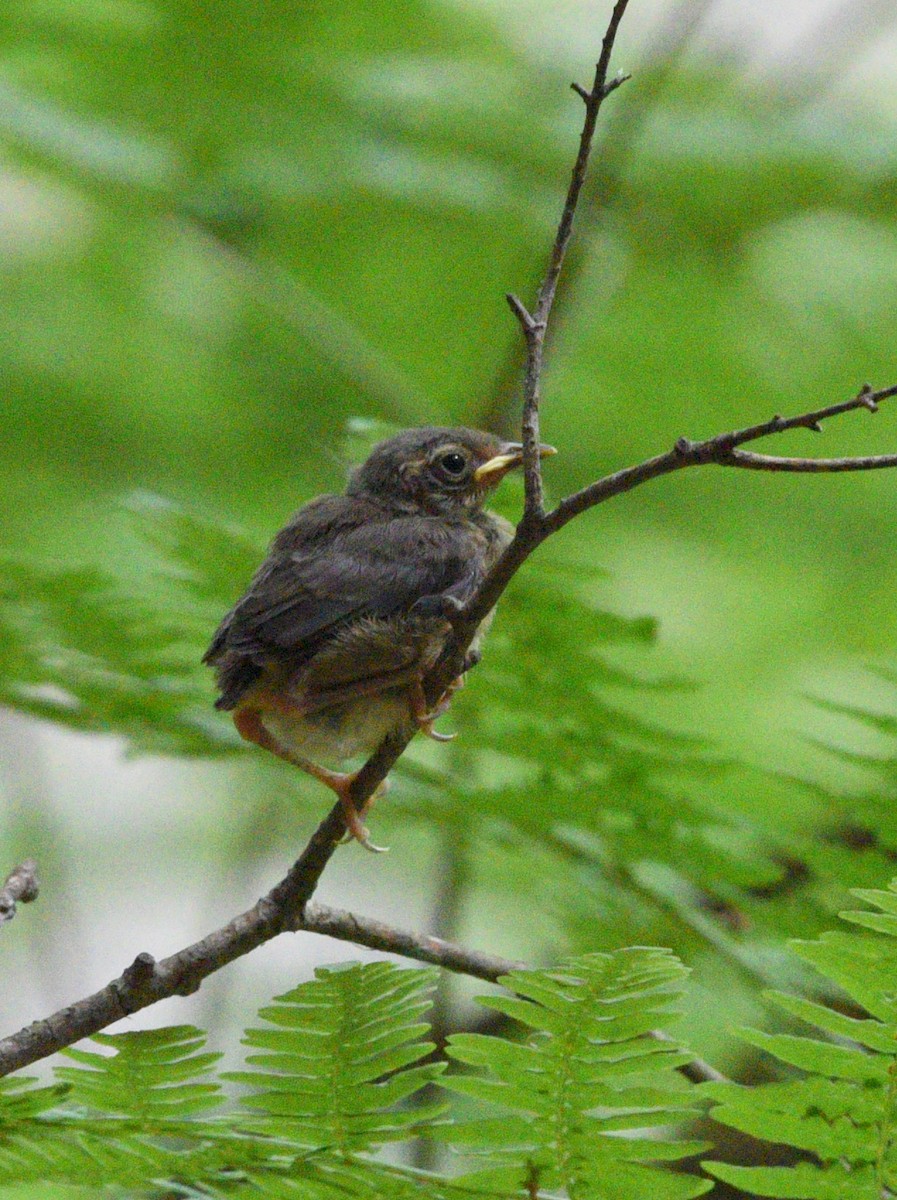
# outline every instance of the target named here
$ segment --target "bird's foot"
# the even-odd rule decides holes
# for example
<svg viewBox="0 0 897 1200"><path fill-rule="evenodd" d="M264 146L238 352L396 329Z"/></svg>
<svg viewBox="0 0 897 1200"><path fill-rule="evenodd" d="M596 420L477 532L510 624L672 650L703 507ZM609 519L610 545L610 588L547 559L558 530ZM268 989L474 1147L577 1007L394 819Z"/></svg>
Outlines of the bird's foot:
<svg viewBox="0 0 897 1200"><path fill-rule="evenodd" d="M357 778L358 772L346 773L332 771L315 764L309 763L306 769L335 793L341 805L346 826L346 836L340 840L340 844L354 840L372 853L386 853L389 848L376 845L370 841L368 831L362 820L364 814L378 794L382 794L381 788L376 789L373 796L366 802L360 810L356 808L352 793L352 788Z"/></svg>
<svg viewBox="0 0 897 1200"><path fill-rule="evenodd" d="M345 773L331 771L316 764L310 764L314 769L311 773L333 791L337 796L343 811L343 817L346 827L346 833L339 841L340 845L355 841L372 853L387 853L390 848L377 845L370 841L368 830L361 820L376 798L388 791L388 781L383 781L360 809L356 807L352 794L352 789L359 772Z"/></svg>
<svg viewBox="0 0 897 1200"><path fill-rule="evenodd" d="M382 795L386 789L386 780L381 783L359 812L350 791L357 777L357 772L351 773L336 772L295 754L281 746L263 724L260 714L255 710L247 708L234 713L234 722L241 736L267 750L316 778L336 794L342 807L347 833L347 840L355 840L371 852L378 853L388 852L388 848L375 845L369 839L368 832L361 819L367 809L378 795Z"/></svg>
<svg viewBox="0 0 897 1200"><path fill-rule="evenodd" d="M443 743L453 741L458 734L445 734L435 730L433 726L436 720L447 712L451 705L454 692L465 685L465 679L463 673L450 684L434 708L428 711L421 678L416 679L411 690L411 714L421 732L435 741Z"/></svg>

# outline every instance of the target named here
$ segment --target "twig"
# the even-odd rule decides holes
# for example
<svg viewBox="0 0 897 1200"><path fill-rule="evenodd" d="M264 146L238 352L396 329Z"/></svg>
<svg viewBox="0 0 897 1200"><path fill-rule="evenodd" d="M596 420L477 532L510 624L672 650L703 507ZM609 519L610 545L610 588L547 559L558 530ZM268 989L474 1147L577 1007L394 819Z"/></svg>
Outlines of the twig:
<svg viewBox="0 0 897 1200"><path fill-rule="evenodd" d="M609 81L607 77L617 32L629 0L617 0L604 37L591 91L574 82L573 88L585 103L585 115L579 146L561 216L549 258L549 262L532 315L515 295L509 293L507 300L521 327L526 345L526 361L523 390L522 440L524 448L523 467L525 490L524 523L537 523L544 513L542 481L538 446L540 441L539 418L540 385L545 337L557 287L572 232L577 207L587 171L598 115L605 98L630 77L622 74Z"/></svg>
<svg viewBox="0 0 897 1200"><path fill-rule="evenodd" d="M12 920L16 916L17 903L30 903L38 897L39 887L34 860L27 859L13 869L8 875L0 892L0 925Z"/></svg>
<svg viewBox="0 0 897 1200"><path fill-rule="evenodd" d="M607 476L565 499L546 517L542 526L543 540L576 516L594 506L650 480L686 467L712 465L810 473L830 471L840 472L887 468L897 465L897 456L847 457L832 459L800 458L781 458L738 452L737 447L759 439L799 428L820 432L823 421L862 407L875 414L880 402L897 395L897 385L874 391L865 384L856 396L851 399L787 418L777 415L768 421L696 442L681 437L669 452Z"/></svg>
<svg viewBox="0 0 897 1200"><path fill-rule="evenodd" d="M527 969L527 964L473 950L441 938L404 931L372 919L315 903L310 906L295 928L328 936L379 951L398 955L434 965L456 973L494 983L501 977L514 971Z"/></svg>

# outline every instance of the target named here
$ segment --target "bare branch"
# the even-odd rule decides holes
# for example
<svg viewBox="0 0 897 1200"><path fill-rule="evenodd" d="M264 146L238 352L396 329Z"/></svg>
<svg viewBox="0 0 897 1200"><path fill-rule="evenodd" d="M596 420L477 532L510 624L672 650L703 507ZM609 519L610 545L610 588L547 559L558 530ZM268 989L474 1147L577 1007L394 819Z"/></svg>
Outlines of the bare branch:
<svg viewBox="0 0 897 1200"><path fill-rule="evenodd" d="M645 482L680 469L708 464L762 470L780 470L809 473L878 469L897 465L897 456L872 456L831 459L796 458L778 458L738 451L738 447L753 441L790 430L804 428L820 432L822 421L862 408L874 414L882 401L897 395L897 384L874 392L865 384L857 395L851 399L786 418L776 415L768 421L696 442L681 437L671 451L605 477L566 498L543 519L540 541L586 510Z"/></svg>
<svg viewBox="0 0 897 1200"><path fill-rule="evenodd" d="M438 966L450 971L494 983L512 971L527 969L527 964L472 950L441 938L404 931L366 917L316 904L309 906L297 929L324 935L382 952L389 953Z"/></svg>
<svg viewBox="0 0 897 1200"><path fill-rule="evenodd" d="M505 295L509 306L521 325L524 336L530 336L536 329L536 322L522 302L514 293L509 293Z"/></svg>
<svg viewBox="0 0 897 1200"><path fill-rule="evenodd" d="M27 903L34 901L40 892L36 872L36 863L29 858L17 866L9 873L0 892L0 925L12 920L15 916L18 902Z"/></svg>
<svg viewBox="0 0 897 1200"><path fill-rule="evenodd" d="M776 471L798 473L830 473L860 471L897 467L897 455L855 456L826 459L772 456L743 451L734 450L725 465L755 470Z"/></svg>
<svg viewBox="0 0 897 1200"><path fill-rule="evenodd" d="M585 104L585 117L579 145L561 217L550 255L547 271L539 292L534 314L536 321L547 322L549 317L562 267L572 233L575 214L586 175L598 116L602 104L607 95L624 81L625 76L619 76L609 88L607 77L616 36L629 0L617 0L604 37L591 91L575 87Z"/></svg>
<svg viewBox="0 0 897 1200"><path fill-rule="evenodd" d="M559 223L535 307L531 314L515 296L508 296L509 304L520 322L526 345L526 361L523 390L522 439L524 448L523 467L525 490L524 522L534 523L544 514L542 478L538 448L540 441L539 414L540 390L545 336L558 283L573 229L574 220L589 162L599 111L605 98L629 77L621 74L609 82L607 78L616 35L629 0L617 0L604 37L591 91L574 82L573 88L585 103L585 116L579 146Z"/></svg>

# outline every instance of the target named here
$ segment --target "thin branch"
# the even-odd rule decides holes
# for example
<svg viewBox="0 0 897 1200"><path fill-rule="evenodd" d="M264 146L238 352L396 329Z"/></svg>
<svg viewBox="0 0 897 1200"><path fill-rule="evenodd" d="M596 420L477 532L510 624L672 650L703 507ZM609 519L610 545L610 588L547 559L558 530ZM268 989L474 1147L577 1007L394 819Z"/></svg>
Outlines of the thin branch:
<svg viewBox="0 0 897 1200"><path fill-rule="evenodd" d="M585 116L576 158L545 275L532 315L515 296L509 295L508 301L521 326L526 345L526 360L523 390L522 439L524 448L523 467L525 490L524 522L536 524L544 512L542 480L538 448L540 441L539 414L540 390L545 336L558 283L573 230L574 218L587 171L599 112L606 97L629 77L621 74L609 82L607 77L616 36L629 0L616 0L604 37L591 91L574 82L573 88L585 103Z"/></svg>
<svg viewBox="0 0 897 1200"><path fill-rule="evenodd" d="M547 272L539 293L534 315L536 322L547 323L572 232L577 205L586 176L597 120L602 104L608 95L630 77L626 75L619 75L609 83L607 78L616 36L629 0L617 0L604 36L591 90L587 91L579 85L573 85L576 92L584 100L586 110L579 148L574 164L563 210L549 260Z"/></svg>
<svg viewBox="0 0 897 1200"><path fill-rule="evenodd" d="M801 473L830 473L859 471L890 468L897 467L897 455L884 455L822 459L773 456L735 450L725 465L755 470Z"/></svg>
<svg viewBox="0 0 897 1200"><path fill-rule="evenodd" d="M39 887L34 860L28 859L17 866L9 873L0 892L0 925L10 921L15 917L18 903L30 903L38 897Z"/></svg>
<svg viewBox="0 0 897 1200"><path fill-rule="evenodd" d="M649 119L656 111L662 94L687 50L693 37L717 0L677 0L658 16L655 28L640 45L640 59L649 65L648 72L640 77L638 92L631 97L626 105L615 109L612 122L605 124L602 140L600 161L593 163L590 180L577 209L577 227L581 239L583 219L591 220L594 228L600 213L603 218L619 202L623 175ZM495 431L503 430L508 420L508 396L519 387L519 356L515 342L513 353L508 353L494 375L491 395L471 407L469 425ZM573 258L576 242L574 238L564 265L564 287L558 289L552 309L552 326L556 334L560 306L570 308L577 302L576 277L581 276L591 260L588 248L580 246L579 253ZM548 329L543 353L549 355L553 331ZM585 100L586 89L574 83L572 89ZM524 269L532 275L532 263L524 258ZM519 424L519 406L509 418Z"/></svg>
<svg viewBox="0 0 897 1200"><path fill-rule="evenodd" d="M494 983L510 972L529 969L527 964L480 952L437 937L400 930L367 917L317 904L309 906L297 929L324 935L382 952L394 954L440 967L449 971Z"/></svg>
<svg viewBox="0 0 897 1200"><path fill-rule="evenodd" d="M687 467L713 465L808 473L858 471L897 465L897 456L848 457L835 459L777 458L738 452L738 447L752 441L800 428L820 432L823 421L862 408L874 414L882 401L897 395L897 384L874 392L867 384L851 399L786 418L776 415L768 421L696 442L680 437L671 451L609 475L566 498L545 517L540 530L542 540L588 509L650 480Z"/></svg>

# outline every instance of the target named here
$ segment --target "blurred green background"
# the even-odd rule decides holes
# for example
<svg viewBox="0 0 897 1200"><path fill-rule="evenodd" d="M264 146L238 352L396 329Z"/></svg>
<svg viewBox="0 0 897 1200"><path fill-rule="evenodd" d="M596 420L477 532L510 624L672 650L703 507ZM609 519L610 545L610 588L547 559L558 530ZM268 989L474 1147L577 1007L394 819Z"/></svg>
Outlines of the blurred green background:
<svg viewBox="0 0 897 1200"><path fill-rule="evenodd" d="M163 495L204 519L239 525L260 548L298 503L343 483L347 422L460 423L515 431L522 346L503 293L533 296L557 219L582 116L569 79L589 80L610 5L275 0L7 0L0 19L0 289L2 552L8 557L105 567L143 598L145 562L118 501L136 489ZM610 99L551 337L542 433L562 451L545 469L553 498L675 442L850 397L862 383L897 383L897 107L887 54L897 23L887 4L763 7L750 19L728 4L632 0L614 63L635 77ZM703 469L653 483L574 522L525 569L534 591L509 597L500 618L535 712L551 690L541 676L577 660L577 621L538 633L564 593L621 616L658 619L657 646L618 645L606 661L646 681L679 675L698 687L634 692L628 708L649 723L694 734L744 765L739 784L704 782L719 810L738 812L728 840L766 838L785 883L769 926L786 935L820 927L853 883L886 881L890 849L854 869L844 846L812 917L790 906L787 820L796 831L844 795L845 811L890 813L890 723L852 720L838 706L892 712L895 686L877 668L895 643L897 476L889 473L814 478ZM299 845L325 800L248 755L216 768L154 759L122 764L122 742L56 731L11 715L3 726L6 859L37 853L48 881L40 907L17 919L12 959L35 985L3 1014L10 1027L97 986L143 948L164 954L250 903ZM495 950L544 957L597 923L601 945L660 939L700 964L699 1049L718 1048L721 992L731 1015L770 975L768 946L742 955L734 932L713 926L703 899L633 866L623 900L610 868L597 884L559 873L542 844L504 838L459 856L456 823L440 841L438 801L405 821L400 800L381 805L393 856L336 868L326 899L442 924ZM882 407L767 446L780 453L876 453L897 449L897 411ZM538 868L552 913L524 932L517 914ZM782 802L764 771L827 788ZM460 724L490 697L479 671L457 706ZM270 968L285 987L295 980L297 953L283 951ZM207 1022L227 1009L224 982L203 993ZM434 869L449 878L432 915ZM572 842L588 858L586 816ZM301 822L284 788L307 797ZM661 919L644 916L662 890ZM719 886L724 919L735 894Z"/></svg>

